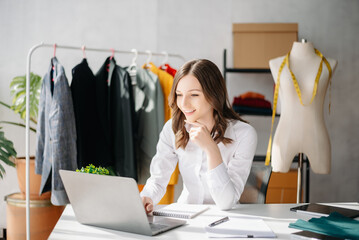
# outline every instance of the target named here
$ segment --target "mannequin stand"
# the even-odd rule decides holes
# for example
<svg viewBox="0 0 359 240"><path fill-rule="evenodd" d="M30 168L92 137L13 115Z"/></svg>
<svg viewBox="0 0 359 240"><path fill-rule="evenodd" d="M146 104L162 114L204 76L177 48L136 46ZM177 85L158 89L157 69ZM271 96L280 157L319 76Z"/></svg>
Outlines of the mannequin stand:
<svg viewBox="0 0 359 240"><path fill-rule="evenodd" d="M297 186L297 199L296 204L301 203L302 195L302 178L303 162L303 153L299 153L298 165Z"/></svg>

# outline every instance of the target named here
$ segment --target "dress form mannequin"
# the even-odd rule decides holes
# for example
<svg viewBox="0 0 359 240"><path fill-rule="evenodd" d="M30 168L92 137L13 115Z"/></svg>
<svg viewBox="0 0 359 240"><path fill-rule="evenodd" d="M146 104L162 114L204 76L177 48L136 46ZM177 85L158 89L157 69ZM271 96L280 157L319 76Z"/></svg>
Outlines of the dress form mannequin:
<svg viewBox="0 0 359 240"><path fill-rule="evenodd" d="M325 124L323 110L324 101L329 82L329 73L328 69L324 63L318 85L317 93L312 103L310 104L312 96L315 80L321 60L321 57L316 54L312 43L308 42L294 42L289 57L290 68L295 76L298 82L304 106L301 104L293 83L292 77L286 64L283 69L280 78L280 83L279 92L281 100L281 116L273 139L272 156L272 167L274 172L288 172L290 168L293 158L299 153L303 153L307 155L313 171L320 174L327 174L330 172L331 160L331 148L329 136ZM274 80L277 81L278 72L281 64L285 56L270 60L269 64ZM333 73L338 61L332 59L327 59L331 67Z"/></svg>

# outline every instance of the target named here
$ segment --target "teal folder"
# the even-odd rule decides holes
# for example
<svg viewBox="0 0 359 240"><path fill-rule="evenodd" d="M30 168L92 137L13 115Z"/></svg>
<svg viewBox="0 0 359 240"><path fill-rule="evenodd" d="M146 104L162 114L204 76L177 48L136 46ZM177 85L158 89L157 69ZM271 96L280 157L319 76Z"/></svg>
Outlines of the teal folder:
<svg viewBox="0 0 359 240"><path fill-rule="evenodd" d="M289 227L307 231L310 231L326 235L340 238L351 239L359 239L359 221L351 218L346 217L336 212L332 212L328 217L311 218L308 222L300 219L293 223L289 223Z"/></svg>

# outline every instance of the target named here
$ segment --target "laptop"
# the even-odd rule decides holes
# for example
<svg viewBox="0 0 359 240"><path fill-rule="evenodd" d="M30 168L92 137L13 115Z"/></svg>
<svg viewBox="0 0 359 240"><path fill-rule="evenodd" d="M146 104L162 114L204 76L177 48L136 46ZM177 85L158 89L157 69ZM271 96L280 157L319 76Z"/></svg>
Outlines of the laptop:
<svg viewBox="0 0 359 240"><path fill-rule="evenodd" d="M92 174L65 170L60 170L59 172L69 199L74 211L77 221L83 224L106 228L116 230L144 235L153 236L185 224L187 221L168 218L147 216L144 208L142 202L137 185L134 179L125 177L112 176Z"/></svg>

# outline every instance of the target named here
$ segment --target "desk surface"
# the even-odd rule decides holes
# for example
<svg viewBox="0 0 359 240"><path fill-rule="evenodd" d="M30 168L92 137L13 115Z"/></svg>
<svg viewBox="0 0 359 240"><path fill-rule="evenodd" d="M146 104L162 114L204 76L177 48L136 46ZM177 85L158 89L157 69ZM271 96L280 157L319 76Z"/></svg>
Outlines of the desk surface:
<svg viewBox="0 0 359 240"><path fill-rule="evenodd" d="M107 239L182 239L186 240L191 239L209 239L205 233L204 226L208 225L211 221L220 217L227 216L233 217L242 214L256 216L262 218L277 236L277 239L290 239L290 234L299 230L288 228L289 222L294 222L298 219L307 220L315 216L309 214L297 213L290 211L290 208L299 205L297 204L241 204L229 211L220 211L215 206L211 206L210 210L207 211L193 219L187 220L187 224L176 229L151 237L134 234L113 230L84 225L77 222L71 205L67 206L49 238L50 239L66 240L71 239L84 239L88 240ZM359 203L336 203L331 205L355 209L359 210Z"/></svg>

